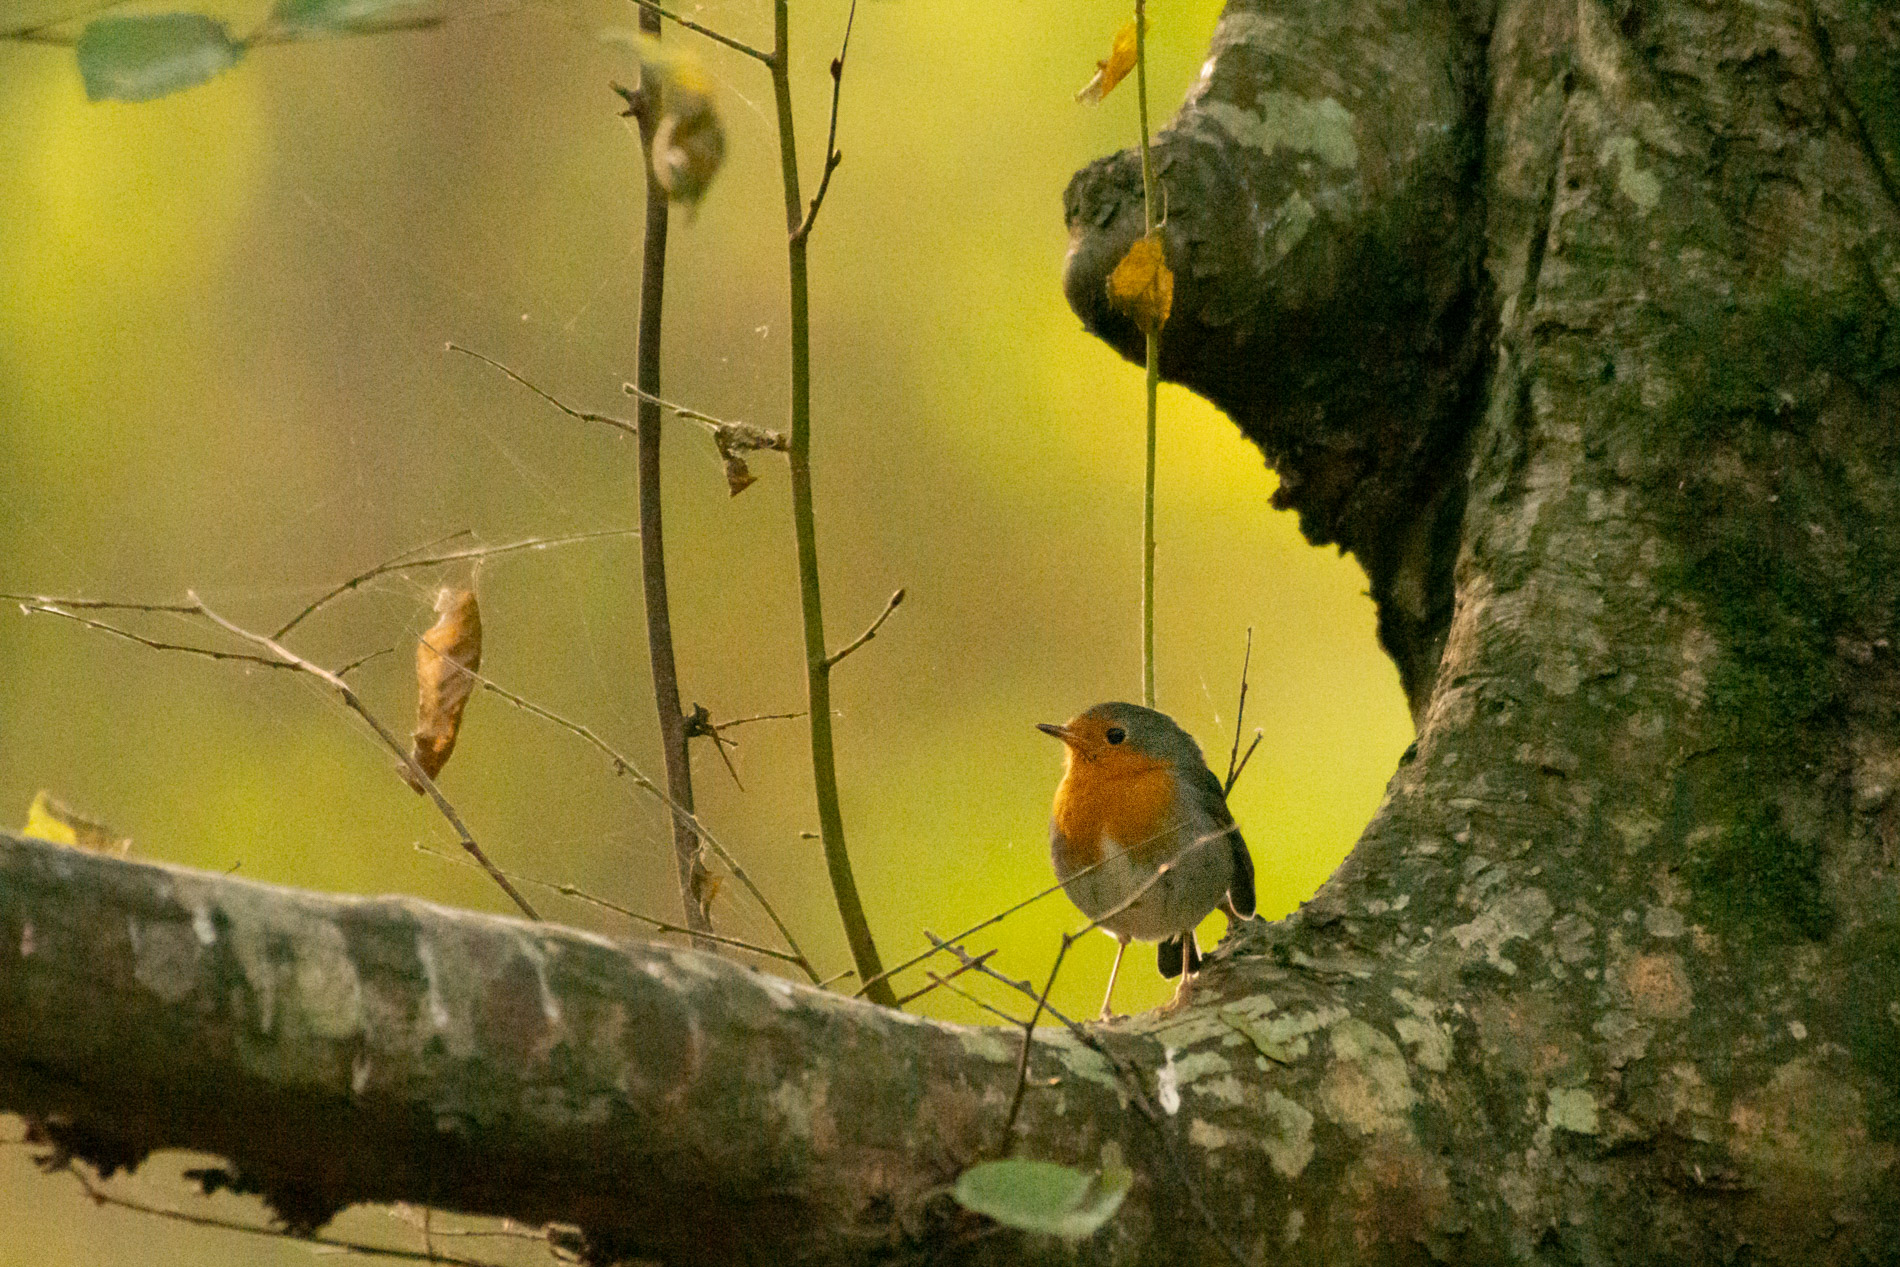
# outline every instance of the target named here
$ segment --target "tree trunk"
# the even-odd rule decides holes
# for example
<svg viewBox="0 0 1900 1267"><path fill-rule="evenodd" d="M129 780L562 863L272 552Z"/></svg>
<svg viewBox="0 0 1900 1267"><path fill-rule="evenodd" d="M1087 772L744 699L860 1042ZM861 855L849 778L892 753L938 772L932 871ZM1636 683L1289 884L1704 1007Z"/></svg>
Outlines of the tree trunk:
<svg viewBox="0 0 1900 1267"><path fill-rule="evenodd" d="M1207 1262L1223 1250L1252 1263L1893 1263L1900 1240L1900 631L1900 352L1891 316L1900 291L1900 16L1867 0L1451 0L1232 0L1199 87L1157 146L1177 292L1162 368L1223 406L1269 458L1310 540L1348 548L1365 566L1419 735L1355 852L1315 899L1283 924L1248 926L1214 955L1191 1008L1074 1035L1039 1031L1015 1151L1089 1167L1114 1143L1138 1175L1123 1211L1079 1246L991 1228L943 1195L962 1167L998 1150L1016 1077L1014 1036L890 1014L700 955L392 901L340 900L0 839L0 1108L33 1114L46 1138L109 1169L163 1146L211 1150L298 1228L352 1201L401 1199L583 1227L594 1254L696 1262ZM1140 337L1105 308L1102 279L1140 230L1139 169L1125 154L1091 166L1069 188L1069 297L1090 327L1133 355Z"/></svg>

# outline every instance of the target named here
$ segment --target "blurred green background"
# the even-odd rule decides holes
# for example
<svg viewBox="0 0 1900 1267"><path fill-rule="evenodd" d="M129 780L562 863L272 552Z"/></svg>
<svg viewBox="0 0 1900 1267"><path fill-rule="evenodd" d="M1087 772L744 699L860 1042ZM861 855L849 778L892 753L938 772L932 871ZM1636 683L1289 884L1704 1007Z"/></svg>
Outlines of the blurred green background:
<svg viewBox="0 0 1900 1267"><path fill-rule="evenodd" d="M637 142L607 85L638 73L597 31L634 22L626 4L458 7L442 31L262 49L213 83L147 105L87 104L69 50L0 42L0 592L178 600L189 587L236 620L271 629L329 585L412 546L466 527L485 543L633 525L632 441L565 417L443 342L491 354L573 405L630 416L642 189ZM1045 825L1061 754L1032 724L1137 694L1142 373L1081 331L1060 296L1061 190L1077 166L1134 141L1133 80L1094 110L1072 101L1127 14L1121 7L900 0L861 9L844 86L838 171L812 247L818 526L833 644L859 632L900 584L910 601L835 677L846 826L870 918L888 963L1050 884ZM0 616L0 818L17 827L41 786L136 837L136 854L293 885L510 909L481 875L416 853L454 838L359 724L309 681L149 652L11 605ZM1206 403L1164 387L1159 445L1159 699L1225 768L1245 630L1256 631L1248 721L1267 734L1232 803L1256 855L1263 913L1283 915L1323 881L1368 818L1411 732L1354 563L1303 544L1256 451ZM784 426L787 352L782 216L768 81L757 64L672 30L667 42L695 46L719 84L730 160L694 222L676 217L668 279L666 395L724 417ZM757 486L730 500L706 435L675 423L667 435L670 564L684 693L722 718L803 706L796 591L784 463L765 454ZM476 697L443 785L499 864L676 918L665 820L590 749L491 697ZM657 772L634 541L617 539L492 560L480 573L488 675L602 733ZM703 743L696 748L699 804L830 972L849 965L818 850L802 723L771 722L736 731L741 791ZM303 1251L91 1208L66 1179L37 1177L24 1147L0 1147L0 1263L196 1261L206 1254L301 1261ZM440 575L381 579L306 624L295 645L331 666L392 646L356 676L368 700L403 733L411 723L411 648ZM843 4L826 0L794 7L800 137L809 190L817 172ZM1158 122L1198 73L1219 5L1157 3L1150 50ZM1016 976L1041 978L1076 913L1058 894L973 941ZM1114 948L1104 936L1072 954L1054 1000L1089 1015ZM689 5L699 21L768 44L764 0ZM1144 953L1131 955L1117 1002L1134 1011L1169 993ZM724 932L769 941L765 920L728 884L714 911ZM537 895L553 918L614 932L626 927L587 907ZM939 990L917 1009L983 1023L978 1009ZM219 10L242 32L262 17L260 6ZM9 27L51 6L0 5Z"/></svg>

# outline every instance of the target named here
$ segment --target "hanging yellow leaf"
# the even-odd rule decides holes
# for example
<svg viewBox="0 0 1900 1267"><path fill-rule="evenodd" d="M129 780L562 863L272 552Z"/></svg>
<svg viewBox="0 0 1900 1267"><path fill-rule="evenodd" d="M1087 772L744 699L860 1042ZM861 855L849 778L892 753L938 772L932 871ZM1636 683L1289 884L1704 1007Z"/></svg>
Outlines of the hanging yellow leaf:
<svg viewBox="0 0 1900 1267"><path fill-rule="evenodd" d="M1145 333L1159 330L1167 321L1171 312L1173 292L1173 276L1165 261L1165 255L1160 237L1156 234L1143 237L1133 244L1109 276L1107 283L1108 296L1112 306L1132 319Z"/></svg>
<svg viewBox="0 0 1900 1267"><path fill-rule="evenodd" d="M31 838L74 847L123 855L130 851L131 839L121 835L106 825L78 814L45 790L40 790L30 805L26 822L21 834Z"/></svg>
<svg viewBox="0 0 1900 1267"><path fill-rule="evenodd" d="M1097 104L1136 67L1137 37L1136 22L1132 19L1117 32L1108 60L1099 62L1095 76L1076 94L1076 101L1092 105Z"/></svg>
<svg viewBox="0 0 1900 1267"><path fill-rule="evenodd" d="M417 650L418 713L410 757L433 780L442 769L456 745L462 715L480 666L482 634L478 604L473 590L445 587L439 591L434 606L439 619L420 639ZM418 793L426 791L406 766L399 767L405 778Z"/></svg>

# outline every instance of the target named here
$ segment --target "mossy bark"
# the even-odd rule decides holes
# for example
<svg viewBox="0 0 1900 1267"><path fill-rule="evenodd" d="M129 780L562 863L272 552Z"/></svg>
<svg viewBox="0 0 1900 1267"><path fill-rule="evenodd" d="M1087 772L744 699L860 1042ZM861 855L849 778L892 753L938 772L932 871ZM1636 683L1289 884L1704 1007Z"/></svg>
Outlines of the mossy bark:
<svg viewBox="0 0 1900 1267"><path fill-rule="evenodd" d="M1900 1219L1900 802L1900 668L1894 650L1900 582L1900 198L1900 18L1867 3L1750 3L1246 4L1234 2L1197 91L1157 147L1175 214L1170 260L1199 286L1164 336L1164 370L1223 404L1274 465L1310 539L1341 544L1364 563L1418 721L1418 744L1348 863L1279 936L1316 958L1348 956L1417 976L1403 987L1456 1019L1457 1107L1440 1233L1460 1229L1459 1257L1634 1262L1889 1260ZM1087 324L1128 352L1133 343L1097 298L1099 264L1131 236L1123 155L1086 169L1071 186L1069 295ZM1328 144L1343 115L1355 148Z"/></svg>

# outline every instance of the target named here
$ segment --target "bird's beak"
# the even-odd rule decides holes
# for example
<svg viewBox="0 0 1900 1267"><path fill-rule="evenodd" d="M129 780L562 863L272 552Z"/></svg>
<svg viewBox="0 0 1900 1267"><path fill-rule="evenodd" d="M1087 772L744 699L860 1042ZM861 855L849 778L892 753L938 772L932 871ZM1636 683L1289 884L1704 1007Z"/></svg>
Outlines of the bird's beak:
<svg viewBox="0 0 1900 1267"><path fill-rule="evenodd" d="M1076 742L1075 737L1065 726L1049 723L1037 723L1036 728L1045 733L1061 740L1070 747L1074 747Z"/></svg>

